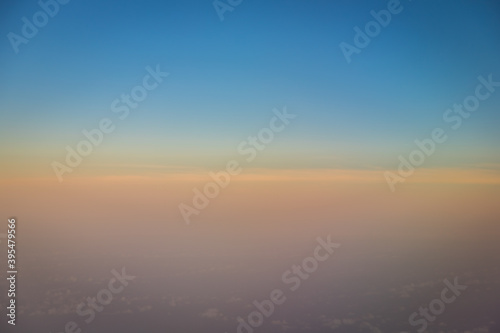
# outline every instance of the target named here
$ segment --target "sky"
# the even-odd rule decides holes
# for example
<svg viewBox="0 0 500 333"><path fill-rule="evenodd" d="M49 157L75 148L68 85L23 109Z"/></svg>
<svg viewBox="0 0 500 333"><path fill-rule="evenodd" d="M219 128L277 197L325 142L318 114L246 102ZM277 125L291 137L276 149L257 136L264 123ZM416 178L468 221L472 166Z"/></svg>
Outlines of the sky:
<svg viewBox="0 0 500 333"><path fill-rule="evenodd" d="M423 295L419 289L408 299L404 285L435 286L454 274L480 280L485 296L498 289L498 271L490 262L499 248L500 122L500 5L497 1L429 0L250 1L246 0L106 1L4 0L0 6L0 140L0 218L17 218L23 279L40 297L40 307L31 306L28 324L54 331L62 327L62 314L75 316L72 310L90 287L100 288L100 277L122 264L137 271L138 280L133 301L141 307L126 305L125 319L146 304L161 310L155 319L166 325L176 299L186 301L180 331L199 310L196 296L209 295L203 301L208 309L232 307L223 295L240 298L239 309L247 310L255 291L268 293L293 261L309 256L316 238L329 236L342 245L341 268L331 265L311 283L312 301L325 303L312 312L334 318L331 305L349 312L348 303L386 305L400 313L406 331L407 317ZM404 296L366 303L354 281L381 292L372 275ZM46 3L55 13L29 37L23 37ZM390 21L375 34L366 31L377 15L385 16L392 11ZM476 112L455 111L465 101L479 102ZM479 309L474 287L467 301L470 307ZM358 29L371 36L369 44L361 47ZM334 288L340 294L322 299L316 296ZM359 49L347 57L342 46L348 44ZM224 327L236 327L236 317L229 315ZM470 319L469 312L462 316L450 309L446 316ZM66 298L58 296L62 281L67 284ZM168 287L166 280L183 285L183 291ZM12 38L25 38L25 42L13 46ZM381 313L381 323L396 312ZM232 7L222 13L213 4ZM289 304L309 306L299 298ZM27 304L33 294L26 293L21 301ZM339 274L346 280L333 287ZM135 102L125 98L146 94ZM353 292L341 301L344 290Z"/></svg>
<svg viewBox="0 0 500 333"><path fill-rule="evenodd" d="M485 214L485 222L498 216L494 199L500 179L498 140L500 91L493 90L456 129L442 118L450 107L475 94L481 79L500 82L499 39L498 3L483 1L395 1L242 2L220 16L211 1L165 1L127 2L69 1L26 43L17 45L17 54L7 34L22 34L24 17L32 21L41 6L35 1L4 2L0 27L5 36L0 46L0 111L1 195L7 206L24 213L35 231L35 225L61 228L61 223L71 223L68 231L102 221L112 230L117 224L132 226L145 215L155 229L173 225L182 229L187 221L208 221L219 232L235 221L239 229L260 233L258 225L272 225L276 233L294 221L289 233L299 237L312 219L319 226L344 219L362 221L372 219L392 222L423 213L430 229L437 218L431 214L449 214L442 226L472 213ZM201 191L214 179L209 173L225 172L229 161L236 161L240 170L206 207L194 214L182 204L193 208L197 189ZM372 12L385 13L396 4L389 23L347 62L340 44L355 45L356 26L364 30L374 18ZM68 163L69 152L87 139L81 131L95 131L105 118L113 128L76 166ZM448 140L436 145L409 176L400 159L410 160L418 149L415 140L428 141L437 127ZM271 126L274 117L285 112L292 115L263 147L250 153L250 138ZM155 85L135 107L126 107L121 98L144 83L148 74L147 85ZM150 75L153 70L163 73L157 83ZM472 202L455 211L456 202Z"/></svg>
<svg viewBox="0 0 500 333"><path fill-rule="evenodd" d="M479 75L500 77L497 40L499 36L498 5L491 2L449 2L403 1L400 13L392 15L391 21L348 65L339 45L342 41L353 45L354 26L362 27L372 19L370 11L387 9L386 3L365 1L267 2L243 2L220 18L210 1L124 2L70 1L26 44L21 44L17 55L6 37L0 46L1 68L1 140L5 167L10 170L20 168L16 161L31 161L22 176L50 174L50 161L64 159L66 145L74 146L81 138L81 130L95 127L102 118L115 116L109 108L112 101L138 84L146 73L145 67L158 65L170 75L117 128L87 160L91 165L116 164L179 165L184 167L212 168L232 154L239 142L266 125L273 108L286 108L299 117L252 166L267 168L359 168L363 169L396 168L398 155L411 152L414 140L428 137L433 128L443 126L443 112L473 92ZM499 117L496 108L500 97L494 93L427 162L427 166L462 167L477 164L498 164L497 146ZM3 3L5 9L0 27L2 31L20 33L23 16L30 17L41 8L35 1L15 2Z"/></svg>

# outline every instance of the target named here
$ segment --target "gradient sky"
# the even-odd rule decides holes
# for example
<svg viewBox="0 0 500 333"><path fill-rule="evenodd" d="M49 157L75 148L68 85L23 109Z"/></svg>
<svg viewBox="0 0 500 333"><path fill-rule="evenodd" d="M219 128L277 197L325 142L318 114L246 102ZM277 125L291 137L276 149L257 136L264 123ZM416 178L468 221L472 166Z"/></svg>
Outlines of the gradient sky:
<svg viewBox="0 0 500 333"><path fill-rule="evenodd" d="M0 46L1 70L0 91L0 133L3 169L17 173L24 168L23 174L51 174L50 162L64 159L66 144L74 147L81 138L80 130L94 128L102 117L117 118L110 110L110 102L142 81L146 66L159 65L171 75L124 121L117 123L117 128L85 162L90 166L132 164L211 168L219 166L235 155L238 143L267 125L273 108L286 108L299 116L251 166L269 168L322 168L363 169L396 168L398 154L407 154L414 148L413 140L428 137L432 128L444 126L442 115L445 110L474 91L477 76L491 74L500 80L499 44L491 41L500 40L499 5L490 1L402 1L403 10L348 65L339 47L340 42L353 43L354 26L363 26L372 19L369 12L386 8L386 2L353 1L244 1L220 21L210 1L74 1L61 7L58 14L15 54L6 36L8 32L20 33L22 16L31 17L39 8L35 1L4 2L0 27L4 37ZM500 161L497 148L500 94L496 93L484 103L427 162L426 166L457 167L476 165L497 165Z"/></svg>
<svg viewBox="0 0 500 333"><path fill-rule="evenodd" d="M40 10L37 0L3 0L0 5L0 154L0 219L15 218L23 285L40 295L40 303L30 302L30 315L22 319L39 329L57 321L47 332L62 328L63 321L52 313L38 317L31 312L39 303L43 309L60 304L74 316L74 295L60 290L59 273L68 280L67 289L95 292L100 276L119 266L115 253L138 278L136 296L151 288L153 297L139 305L151 304L156 296L169 300L169 292L184 293L175 286L178 280L189 296L203 289L212 301L222 302L233 284L253 297L276 287L281 272L292 264L291 258L309 256L315 238L329 235L343 247L330 269L309 281L315 296L329 302L317 315L333 313L338 306L355 312L343 296L352 289L353 300L386 311L384 301L393 297L376 284L377 279L394 287L453 278L464 261L473 268L480 267L479 276L489 275L493 283L471 286L467 302L481 320L487 317L476 304L483 294L474 293L480 287L489 300L498 287L493 259L499 251L500 181L500 86L455 132L443 120L443 112L475 92L479 75L500 81L500 1L401 0L402 11L348 64L338 44L353 43L355 25L363 28L372 18L369 11L387 9L387 1L319 0L245 0L221 21L210 0L140 1L70 0L16 55L6 35L21 32L22 20ZM437 126L444 129L448 137L415 173L391 192L384 177L385 170L397 171L399 155L406 157L416 148L414 140L427 138ZM51 166L54 161L64 163L67 145L73 148L84 138L82 130L96 128L102 118L112 118L116 129L60 183ZM187 224L180 204L192 205L195 191L212 181L208 172L219 172L233 159L242 163L243 171ZM236 151L239 144L268 125L274 108L298 115L250 164ZM142 82L148 65L171 74L123 121L110 109L112 102ZM236 276L206 265L213 261L224 266L225 257L234 257ZM176 320L192 323L199 304L187 298L196 311ZM310 308L311 302L298 294L293 304ZM357 298L372 289L385 298ZM403 302L420 304L421 289L416 289L415 297ZM445 315L470 319L472 312L460 317L450 308ZM126 325L109 306L112 321ZM82 281L72 281L75 272L82 272ZM158 322L171 321L162 311ZM334 282L340 276L348 282L341 285ZM54 287L44 286L45 281L57 281ZM332 289L343 297L327 296ZM397 300L393 309L405 310ZM139 323L138 315L124 314ZM419 280L413 272L429 276ZM404 272L405 280L394 279Z"/></svg>

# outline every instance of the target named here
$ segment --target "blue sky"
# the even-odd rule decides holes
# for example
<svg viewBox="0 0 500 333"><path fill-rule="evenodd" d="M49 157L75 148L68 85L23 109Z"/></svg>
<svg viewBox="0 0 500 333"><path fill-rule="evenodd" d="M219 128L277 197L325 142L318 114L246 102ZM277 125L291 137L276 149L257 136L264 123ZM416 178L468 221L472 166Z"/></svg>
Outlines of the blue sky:
<svg viewBox="0 0 500 333"><path fill-rule="evenodd" d="M350 155L362 165L385 165L410 149L414 139L426 136L432 129L443 125L442 116L444 110L473 92L479 75L494 74L500 81L499 44L491 41L500 40L500 5L484 1L401 1L403 9L348 65L339 47L340 42L353 43L354 26L362 27L371 20L370 11L386 9L386 1L244 1L220 21L211 1L72 1L60 9L27 45L21 45L19 54L15 54L6 36L8 32L20 33L22 16L30 17L40 9L36 1L5 2L0 28L4 36L0 49L0 106L2 139L25 144L26 154L40 144L57 156L66 145L76 141L82 128L94 126L101 118L111 114L109 106L114 99L140 82L145 73L145 67L158 65L171 74L120 127L109 144L109 149L127 150L140 154L141 146L155 144L168 150L176 147L186 153L227 154L242 140L266 124L273 108L286 107L301 116L275 145L275 154L309 156L310 168L322 164L311 157L331 154ZM465 163L478 154L485 161L498 160L497 150L500 94L494 94L464 125L442 149L448 153L446 161Z"/></svg>

